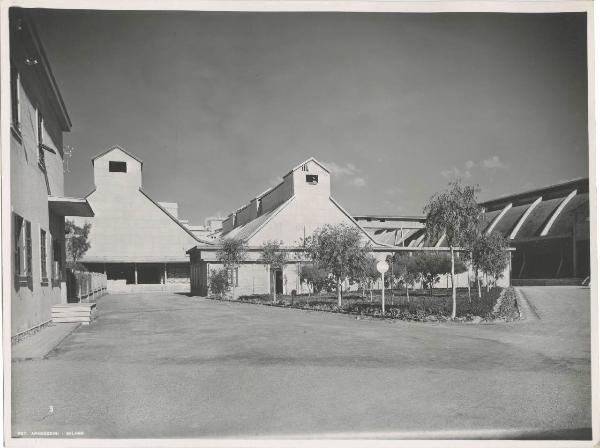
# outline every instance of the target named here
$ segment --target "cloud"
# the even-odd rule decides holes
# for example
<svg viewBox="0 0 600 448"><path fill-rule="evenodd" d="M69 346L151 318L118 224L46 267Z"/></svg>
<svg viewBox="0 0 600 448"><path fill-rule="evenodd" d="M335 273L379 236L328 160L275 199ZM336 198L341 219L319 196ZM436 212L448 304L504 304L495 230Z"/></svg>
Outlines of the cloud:
<svg viewBox="0 0 600 448"><path fill-rule="evenodd" d="M474 170L480 169L485 171L490 170L504 169L508 166L495 155L480 162L476 162L469 160L465 163L463 168L453 167L450 169L441 170L440 174L447 179L454 179L463 178L467 179L471 178Z"/></svg>
<svg viewBox="0 0 600 448"><path fill-rule="evenodd" d="M481 166L486 169L506 168L506 165L502 162L498 156L493 156L492 158L486 159L481 162Z"/></svg>
<svg viewBox="0 0 600 448"><path fill-rule="evenodd" d="M366 186L366 182L364 178L360 177L356 177L352 182L353 185L360 188Z"/></svg>
<svg viewBox="0 0 600 448"><path fill-rule="evenodd" d="M338 179L345 179L346 182L355 187L360 188L365 187L367 184L365 178L360 176L361 170L352 163L348 163L344 165L340 165L333 162L324 162L324 165L329 169L332 176Z"/></svg>

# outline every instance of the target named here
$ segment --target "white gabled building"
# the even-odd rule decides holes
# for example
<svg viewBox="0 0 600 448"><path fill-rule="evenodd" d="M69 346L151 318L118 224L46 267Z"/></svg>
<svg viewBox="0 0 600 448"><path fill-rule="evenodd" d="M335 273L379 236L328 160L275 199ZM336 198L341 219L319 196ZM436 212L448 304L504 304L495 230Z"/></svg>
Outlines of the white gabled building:
<svg viewBox="0 0 600 448"><path fill-rule="evenodd" d="M281 241L285 247L300 247L303 239L325 224L344 224L358 228L364 234L364 240L375 246L380 246L331 196L330 171L313 157L291 169L284 177L281 183L250 200L250 202L229 215L223 223L221 238L226 239L234 238L244 240L250 249L248 260L233 273L233 280L236 285L236 295L270 293L275 286L277 293L289 294L293 290L302 293L302 287L299 277L299 264L292 262L283 269L275 272L276 284L272 285L269 267L260 263L260 246L267 241ZM204 296L208 294L208 276L212 270L222 268L216 257L216 247L199 244L188 251L191 261L191 293Z"/></svg>
<svg viewBox="0 0 600 448"><path fill-rule="evenodd" d="M89 270L107 273L109 292L155 290L189 290L189 260L185 252L190 246L202 242L210 244L208 240L197 236L179 219L177 203L155 201L142 188L142 161L121 147L115 145L92 159L95 188L86 198L96 212L94 218L78 219L77 224L92 223L89 239L91 246L81 261Z"/></svg>

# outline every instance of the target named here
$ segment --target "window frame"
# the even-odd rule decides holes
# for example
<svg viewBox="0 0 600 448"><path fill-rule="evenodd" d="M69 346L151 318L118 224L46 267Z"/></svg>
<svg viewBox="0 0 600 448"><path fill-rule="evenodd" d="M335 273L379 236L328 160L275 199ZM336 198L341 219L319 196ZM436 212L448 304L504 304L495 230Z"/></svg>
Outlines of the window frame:
<svg viewBox="0 0 600 448"><path fill-rule="evenodd" d="M43 287L48 285L47 254L48 254L47 249L47 233L44 229L40 227L40 271L41 283Z"/></svg>
<svg viewBox="0 0 600 448"><path fill-rule="evenodd" d="M109 172L114 173L127 173L127 162L125 161L109 161ZM119 167L123 167L125 169L112 169L113 167L115 168Z"/></svg>
<svg viewBox="0 0 600 448"><path fill-rule="evenodd" d="M234 272L235 274L235 287L239 287L239 269L240 268L236 267L234 268L230 268L228 271L228 281L230 285L233 285L234 279Z"/></svg>
<svg viewBox="0 0 600 448"><path fill-rule="evenodd" d="M306 174L306 178L305 176L306 182L310 185L317 185L319 181L318 176L317 174Z"/></svg>
<svg viewBox="0 0 600 448"><path fill-rule="evenodd" d="M15 282L15 287L27 286L33 289L32 278L32 252L31 229L31 222L25 219L18 214L13 212L13 263L13 271Z"/></svg>

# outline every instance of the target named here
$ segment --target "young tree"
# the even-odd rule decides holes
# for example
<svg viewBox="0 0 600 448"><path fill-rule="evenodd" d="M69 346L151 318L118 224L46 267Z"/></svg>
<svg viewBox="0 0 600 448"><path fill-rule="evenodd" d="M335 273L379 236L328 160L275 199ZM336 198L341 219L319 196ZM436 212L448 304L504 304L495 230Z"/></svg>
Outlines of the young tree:
<svg viewBox="0 0 600 448"><path fill-rule="evenodd" d="M224 293L228 290L229 286L229 275L227 269L223 268L223 269L214 270L210 272L209 279L209 285L210 291L214 294L219 294L222 299Z"/></svg>
<svg viewBox="0 0 600 448"><path fill-rule="evenodd" d="M78 261L84 256L91 246L88 240L91 227L91 223L85 223L82 227L78 226L71 220L65 220L65 234L67 258L71 259L72 265L74 269L77 268Z"/></svg>
<svg viewBox="0 0 600 448"><path fill-rule="evenodd" d="M352 274L352 281L361 285L363 292L363 298L366 287L369 287L370 297L370 302L373 302L372 289L372 284L382 276L376 269L377 261L372 254L367 254L362 260L359 266L356 266L356 268Z"/></svg>
<svg viewBox="0 0 600 448"><path fill-rule="evenodd" d="M235 281L234 277L235 269L246 259L247 251L247 245L243 240L232 238L228 239L224 239L221 247L217 254L217 258L231 274L231 282L233 300L235 298Z"/></svg>
<svg viewBox="0 0 600 448"><path fill-rule="evenodd" d="M507 250L509 246L508 241L503 235L498 232L492 232L488 234L484 233L480 234L474 243L472 252L473 256L473 263L477 270L497 280L501 277L509 261L510 254ZM477 279L478 283L479 297L481 297L481 293L479 283L479 279ZM489 292L489 282L486 282L486 287Z"/></svg>
<svg viewBox="0 0 600 448"><path fill-rule="evenodd" d="M313 264L306 264L301 267L300 273L301 281L307 283L312 290L312 291L317 293L321 291L330 291L335 286L333 281L328 272L321 268L320 268Z"/></svg>
<svg viewBox="0 0 600 448"><path fill-rule="evenodd" d="M287 253L281 249L283 242L281 241L268 241L263 244L261 250L261 261L265 264L269 265L271 272L273 291L273 302L276 302L276 269L283 269L287 261Z"/></svg>
<svg viewBox="0 0 600 448"><path fill-rule="evenodd" d="M455 269L455 250L462 245L468 246L475 237L482 212L476 201L476 188L472 186L462 186L459 180L450 184L450 188L444 192L438 193L431 197L424 209L426 216L426 235L429 241L437 241L444 236L450 249L452 292L453 304L451 318L456 318L456 292Z"/></svg>
<svg viewBox="0 0 600 448"><path fill-rule="evenodd" d="M320 267L325 269L332 275L336 282L338 301L338 306L341 307L342 295L342 284L347 278L351 277L364 266L366 256L371 251L367 244L363 243L362 234L358 228L348 226L343 224L333 225L328 224L316 230L310 239L307 243L307 252L312 261Z"/></svg>
<svg viewBox="0 0 600 448"><path fill-rule="evenodd" d="M419 273L416 269L415 264L415 258L406 254L402 254L402 255L395 257L393 266L394 270L394 275L403 282L406 290L406 297L408 302L410 303L409 286L413 286L420 278Z"/></svg>
<svg viewBox="0 0 600 448"><path fill-rule="evenodd" d="M433 294L433 285L439 281L442 275L451 272L451 262L450 257L446 254L434 252L421 252L413 256L412 262L414 263L412 268L419 276L425 285L429 288L431 297Z"/></svg>

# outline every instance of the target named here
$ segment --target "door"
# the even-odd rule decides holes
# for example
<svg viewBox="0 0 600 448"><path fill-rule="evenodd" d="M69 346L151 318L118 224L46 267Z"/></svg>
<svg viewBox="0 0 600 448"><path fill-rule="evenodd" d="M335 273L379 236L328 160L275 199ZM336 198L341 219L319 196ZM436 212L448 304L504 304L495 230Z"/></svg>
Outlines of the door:
<svg viewBox="0 0 600 448"><path fill-rule="evenodd" d="M281 269L279 269L275 271L275 282L276 294L283 294L283 274Z"/></svg>

